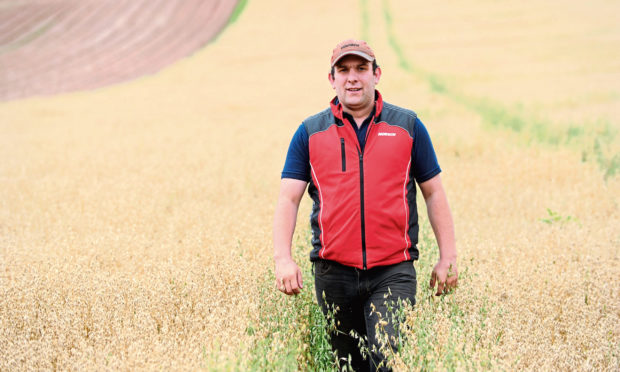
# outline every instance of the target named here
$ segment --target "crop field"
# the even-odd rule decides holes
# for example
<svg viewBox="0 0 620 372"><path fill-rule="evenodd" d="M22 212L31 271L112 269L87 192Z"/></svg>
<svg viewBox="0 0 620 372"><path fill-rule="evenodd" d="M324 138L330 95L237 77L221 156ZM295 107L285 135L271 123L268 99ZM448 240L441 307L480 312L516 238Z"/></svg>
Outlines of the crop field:
<svg viewBox="0 0 620 372"><path fill-rule="evenodd" d="M325 336L326 323L316 304L308 254L310 199L304 195L293 242L295 258L304 272L304 291L294 298L283 295L273 287L272 222L284 158L293 133L303 119L325 108L334 94L327 80L331 51L340 39L365 38L374 49L383 72L378 88L386 101L415 110L428 128L443 171L441 175L455 220L460 287L449 296L435 297L427 286L438 252L422 200L418 201L421 223L417 305L403 312L405 326L400 351L389 358L395 370L573 370L620 371L620 42L620 2L606 0L521 2L480 0L431 2L397 0L305 1L248 0L239 16L204 48L154 74L92 90L0 102L0 371L27 370L336 370Z"/></svg>

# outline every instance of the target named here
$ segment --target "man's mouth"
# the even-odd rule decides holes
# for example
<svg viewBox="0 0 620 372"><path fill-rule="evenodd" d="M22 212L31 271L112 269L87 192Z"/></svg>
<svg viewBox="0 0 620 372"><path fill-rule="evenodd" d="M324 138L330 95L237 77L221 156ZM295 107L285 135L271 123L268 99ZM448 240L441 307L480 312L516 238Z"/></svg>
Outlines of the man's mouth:
<svg viewBox="0 0 620 372"><path fill-rule="evenodd" d="M354 92L360 91L363 89L361 88L348 88L347 91Z"/></svg>

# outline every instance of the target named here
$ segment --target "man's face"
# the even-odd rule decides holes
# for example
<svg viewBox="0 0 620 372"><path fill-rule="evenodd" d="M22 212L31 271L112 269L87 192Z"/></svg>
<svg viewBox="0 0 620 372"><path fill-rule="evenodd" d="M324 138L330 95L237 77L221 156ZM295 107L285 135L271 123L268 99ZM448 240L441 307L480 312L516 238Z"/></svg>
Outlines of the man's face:
<svg viewBox="0 0 620 372"><path fill-rule="evenodd" d="M337 96L345 111L349 112L362 111L370 107L374 104L375 86L379 81L381 73L380 67L373 72L372 67L372 63L356 55L344 56L335 66L334 75L329 74L329 80L333 88L336 92Z"/></svg>

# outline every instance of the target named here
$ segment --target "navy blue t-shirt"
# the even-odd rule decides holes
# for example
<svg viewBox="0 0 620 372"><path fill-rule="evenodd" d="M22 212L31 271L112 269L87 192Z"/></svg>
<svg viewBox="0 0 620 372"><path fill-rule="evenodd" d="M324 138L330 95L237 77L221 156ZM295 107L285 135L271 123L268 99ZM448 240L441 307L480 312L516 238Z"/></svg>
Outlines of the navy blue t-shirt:
<svg viewBox="0 0 620 372"><path fill-rule="evenodd" d="M437 159L429 134L422 122L416 118L412 151L412 175L418 183L425 182L441 172ZM296 179L308 182L311 180L311 174L309 156L309 138L306 130L302 122L294 135L290 144L281 178L289 178ZM374 110L363 123L359 129L353 119L348 113L343 113L349 120L357 135L360 146L363 152L368 126L374 114Z"/></svg>

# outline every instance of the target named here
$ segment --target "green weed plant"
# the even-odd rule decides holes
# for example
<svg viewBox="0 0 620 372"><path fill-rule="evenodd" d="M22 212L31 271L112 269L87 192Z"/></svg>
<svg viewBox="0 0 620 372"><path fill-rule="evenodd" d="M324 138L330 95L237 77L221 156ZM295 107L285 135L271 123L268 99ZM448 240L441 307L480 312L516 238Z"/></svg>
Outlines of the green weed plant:
<svg viewBox="0 0 620 372"><path fill-rule="evenodd" d="M435 296L429 282L431 271L438 257L436 245L430 225L426 222L421 225L421 258L416 264L418 272L418 289L415 306L389 301L387 314L377 314L380 319L377 330L380 350L387 358L387 364L397 370L482 370L497 369L498 365L492 353L493 347L502 343L503 327L495 325L489 328L490 316L496 321L502 318L503 307L490 301L485 291L476 294L469 286L476 274L470 273L466 265L462 266L459 276L460 288L445 296ZM295 245L295 255L305 278L305 287L298 296L285 296L273 287L274 276L271 270L261 290L258 323L249 325L246 331L256 340L252 346L247 368L256 371L300 370L305 371L346 371L351 369L348 361L338 361L329 344L328 333L335 331L332 314L339 309L331 309L326 320L316 302L311 264L306 258L310 247L309 243ZM388 319L400 325L392 343L398 346L398 350L392 350L384 328ZM360 351L368 358L369 352L366 339L354 334L359 340Z"/></svg>
<svg viewBox="0 0 620 372"><path fill-rule="evenodd" d="M547 208L547 209L548 216L539 220L549 225L554 224L562 224L562 225L569 222L574 222L579 221L574 217L569 215L569 216L564 217L557 212L554 211L549 208Z"/></svg>

